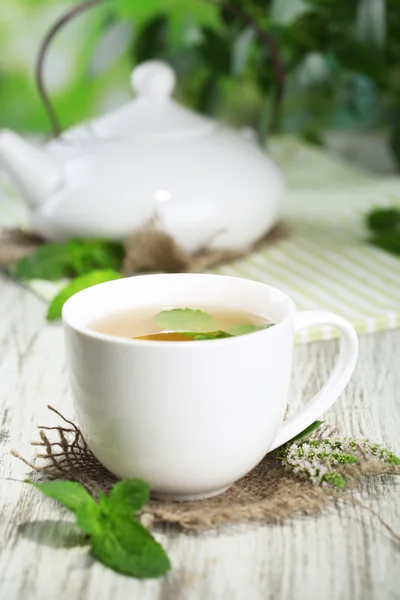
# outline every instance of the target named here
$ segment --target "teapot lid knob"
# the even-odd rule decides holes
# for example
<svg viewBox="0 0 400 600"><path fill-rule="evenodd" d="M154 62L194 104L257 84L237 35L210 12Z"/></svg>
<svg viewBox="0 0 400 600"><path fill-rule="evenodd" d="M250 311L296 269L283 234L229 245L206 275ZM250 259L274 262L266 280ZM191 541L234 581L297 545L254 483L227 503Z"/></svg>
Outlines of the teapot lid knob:
<svg viewBox="0 0 400 600"><path fill-rule="evenodd" d="M214 123L208 118L193 112L181 106L171 97L176 81L175 71L167 64L159 60L150 60L136 66L131 75L131 84L137 97L111 112L92 121L90 131L98 137L117 140L118 139L184 139L211 134L215 128Z"/></svg>
<svg viewBox="0 0 400 600"><path fill-rule="evenodd" d="M150 100L163 100L169 97L172 93L175 86L176 78L175 73L169 65L162 61L154 60L143 62L133 70L131 78L131 83L134 90L139 96L146 97Z"/></svg>

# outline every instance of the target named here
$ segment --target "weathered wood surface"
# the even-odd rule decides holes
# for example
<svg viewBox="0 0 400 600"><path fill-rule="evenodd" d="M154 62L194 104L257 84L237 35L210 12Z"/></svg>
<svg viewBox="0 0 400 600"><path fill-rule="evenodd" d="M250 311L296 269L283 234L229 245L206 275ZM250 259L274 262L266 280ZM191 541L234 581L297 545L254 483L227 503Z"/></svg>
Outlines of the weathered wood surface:
<svg viewBox="0 0 400 600"><path fill-rule="evenodd" d="M6 600L104 600L108 599L169 600L392 600L400 597L400 549L371 513L357 506L333 507L321 518L297 518L284 526L246 525L200 535L186 535L168 528L156 534L165 546L173 562L173 569L169 576L159 581L139 582L116 574L91 561L86 548L75 544L80 540L70 515L56 504L20 482L26 474L26 467L8 453L14 447L29 457L32 451L28 443L36 434L36 424L52 420L45 406L50 403L65 414L73 414L64 365L61 326L45 324L45 304L30 292L0 275L0 598ZM359 436L367 436L400 452L400 367L399 358L400 334L400 330L361 337L359 365L351 384L341 399L326 417L344 433ZM301 347L297 349L292 395L293 406L297 405L302 397L308 398L324 380L332 366L337 348L336 342ZM369 481L362 493L362 501L376 511L395 529L400 530L399 480L386 477Z"/></svg>

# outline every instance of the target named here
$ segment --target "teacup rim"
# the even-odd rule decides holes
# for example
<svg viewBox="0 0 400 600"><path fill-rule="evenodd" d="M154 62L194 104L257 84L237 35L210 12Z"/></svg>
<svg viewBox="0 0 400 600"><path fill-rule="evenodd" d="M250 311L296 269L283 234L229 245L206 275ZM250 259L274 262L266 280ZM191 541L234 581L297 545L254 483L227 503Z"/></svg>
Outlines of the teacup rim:
<svg viewBox="0 0 400 600"><path fill-rule="evenodd" d="M246 278L227 275L208 273L151 273L131 276L100 283L80 291L75 294L65 302L62 311L62 320L64 328L69 327L73 330L89 338L110 343L149 348L181 348L182 344L175 341L167 341L141 340L121 337L96 331L88 326L77 325L68 313L73 310L74 305L84 295L95 288L113 287L120 285L127 285L128 281L146 278L165 277L171 279L175 277L196 278L215 278L229 280L240 280L259 288L266 288L280 295L290 308L286 316L272 327L242 335L229 338L221 338L207 341L207 346L218 344L229 344L242 342L246 339L254 339L254 336L270 335L282 328L297 310L294 302L290 296L278 288L269 284ZM195 340L184 346L189 349L204 346L204 340Z"/></svg>

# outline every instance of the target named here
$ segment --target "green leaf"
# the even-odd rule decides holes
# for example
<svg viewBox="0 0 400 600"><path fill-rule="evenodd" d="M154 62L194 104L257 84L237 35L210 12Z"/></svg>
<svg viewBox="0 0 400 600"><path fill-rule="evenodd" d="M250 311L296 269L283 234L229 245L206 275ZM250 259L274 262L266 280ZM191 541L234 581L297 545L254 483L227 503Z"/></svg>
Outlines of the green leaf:
<svg viewBox="0 0 400 600"><path fill-rule="evenodd" d="M203 28L203 34L204 40L199 47L199 52L206 65L211 69L221 74L229 74L231 69L231 49L229 40L224 38L213 30L208 28Z"/></svg>
<svg viewBox="0 0 400 600"><path fill-rule="evenodd" d="M168 16L168 37L170 48L174 53L176 52L182 55L188 46L197 46L202 36L202 28L206 27L217 30L220 29L219 10L217 5L196 0L169 0L168 5L170 9ZM178 6L182 3L182 7Z"/></svg>
<svg viewBox="0 0 400 600"><path fill-rule="evenodd" d="M251 324L240 324L233 327L228 330L228 333L233 336L238 336L270 328L275 324L273 323L269 323L265 325L258 326Z"/></svg>
<svg viewBox="0 0 400 600"><path fill-rule="evenodd" d="M400 230L398 231L388 231L377 234L369 240L371 244L391 253L398 255L400 254Z"/></svg>
<svg viewBox="0 0 400 600"><path fill-rule="evenodd" d="M287 442L287 444L290 444L300 439L304 438L308 436L314 431L320 427L324 422L325 421L316 421L311 424L311 425Z"/></svg>
<svg viewBox="0 0 400 600"><path fill-rule="evenodd" d="M92 240L72 239L67 244L67 250L71 269L75 275L79 275L87 273L95 269L110 269L119 270L122 264L124 256L124 248L122 243L96 239Z"/></svg>
<svg viewBox="0 0 400 600"><path fill-rule="evenodd" d="M219 331L201 333L195 332L178 332L182 335L191 338L196 341L207 340L218 339L222 338L233 337L232 335L226 332L218 330Z"/></svg>
<svg viewBox="0 0 400 600"><path fill-rule="evenodd" d="M198 26L207 26L211 28L217 28L220 24L218 3L206 3L196 0L146 0L146 2L135 2L132 0L115 0L115 8L120 17L125 18L130 17L134 19L136 27L141 27L142 25L160 14L165 14L171 17L191 18Z"/></svg>
<svg viewBox="0 0 400 600"><path fill-rule="evenodd" d="M385 85L385 80L386 72L384 59L384 55L376 50L376 47L372 44L364 44L353 38L343 36L342 41L337 43L335 53L343 67L351 71L367 76L381 85Z"/></svg>
<svg viewBox="0 0 400 600"><path fill-rule="evenodd" d="M57 500L76 514L78 524L85 533L90 536L90 542L93 556L105 565L118 572L139 578L159 577L170 569L170 562L163 548L139 522L134 518L134 514L147 502L149 495L149 486L145 481L137 480L123 480L114 485L109 497L101 493L98 505L81 484L70 481L60 481L44 483L26 481L40 490L48 496Z"/></svg>
<svg viewBox="0 0 400 600"><path fill-rule="evenodd" d="M157 314L154 319L155 323L160 327L165 330L180 332L188 332L205 333L219 331L216 323L211 315L200 310L187 308L182 309L178 309L164 310Z"/></svg>
<svg viewBox="0 0 400 600"><path fill-rule="evenodd" d="M77 482L67 481L56 481L40 483L26 480L26 482L43 492L46 495L60 502L70 510L76 513L81 506L86 505L94 505L95 503L93 499L84 487Z"/></svg>
<svg viewBox="0 0 400 600"><path fill-rule="evenodd" d="M37 249L28 255L20 259L13 264L10 270L11 274L17 278L24 279L44 279L52 281L62 278L67 274L70 262L69 255L66 244L51 243L47 243Z"/></svg>
<svg viewBox="0 0 400 600"><path fill-rule="evenodd" d="M327 473L322 477L322 481L340 489L346 488L345 487L345 481L342 475L336 472L332 471Z"/></svg>
<svg viewBox="0 0 400 600"><path fill-rule="evenodd" d="M241 75L245 69L248 61L251 49L255 39L255 33L252 27L248 26L243 31L238 34L234 40L232 51L232 71L235 76Z"/></svg>
<svg viewBox="0 0 400 600"><path fill-rule="evenodd" d="M300 136L303 140L309 144L320 147L324 147L324 141L322 136L322 132L315 128L305 128L300 132Z"/></svg>
<svg viewBox="0 0 400 600"><path fill-rule="evenodd" d="M103 240L94 240L72 239L65 243L50 242L43 245L29 255L18 260L10 269L11 274L20 279L44 279L52 281L65 277L84 274L96 269L117 269L121 267L124 256L124 249L122 243Z"/></svg>
<svg viewBox="0 0 400 600"><path fill-rule="evenodd" d="M77 523L82 530L87 534L91 536L94 535L101 535L104 529L106 516L105 518L100 507L94 500L92 503L83 504L79 506L76 512Z"/></svg>
<svg viewBox="0 0 400 600"><path fill-rule="evenodd" d="M368 213L366 219L367 225L371 230L380 232L383 231L394 230L399 227L400 223L400 209L392 207L384 207L382 208L376 208Z"/></svg>
<svg viewBox="0 0 400 600"><path fill-rule="evenodd" d="M61 317L63 305L64 305L66 301L76 293L82 290L97 284L117 279L122 277L121 274L113 270L96 270L89 273L79 276L71 281L68 285L59 292L50 304L47 315L47 320L53 320Z"/></svg>
<svg viewBox="0 0 400 600"><path fill-rule="evenodd" d="M148 503L150 491L149 485L144 480L136 479L125 479L115 484L111 491L109 498L107 500L108 507L113 513L117 513L120 515L132 516L140 510L144 504Z"/></svg>
<svg viewBox="0 0 400 600"><path fill-rule="evenodd" d="M136 61L139 63L158 57L163 57L167 51L167 37L168 25L167 18L161 14L149 22L142 30L136 42Z"/></svg>
<svg viewBox="0 0 400 600"><path fill-rule="evenodd" d="M139 522L133 518L129 519L116 516L105 520L101 532L92 534L91 539L92 553L94 557L108 567L120 573L138 578L150 578L162 576L170 569L170 562L163 548Z"/></svg>
<svg viewBox="0 0 400 600"><path fill-rule="evenodd" d="M226 338L233 337L232 335L224 331L219 330L219 331L200 333L190 332L192 333L186 332L180 332L181 334L186 336L191 337L196 341L209 340Z"/></svg>
<svg viewBox="0 0 400 600"><path fill-rule="evenodd" d="M229 329L228 332L233 336L238 336L254 332L259 330L260 328L257 326L250 324L239 324Z"/></svg>

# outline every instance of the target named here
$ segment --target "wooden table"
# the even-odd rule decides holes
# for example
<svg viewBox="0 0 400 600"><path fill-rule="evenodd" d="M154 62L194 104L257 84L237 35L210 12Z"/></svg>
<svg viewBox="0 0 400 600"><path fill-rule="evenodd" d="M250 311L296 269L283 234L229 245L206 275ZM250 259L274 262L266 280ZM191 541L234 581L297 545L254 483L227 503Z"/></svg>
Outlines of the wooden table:
<svg viewBox="0 0 400 600"><path fill-rule="evenodd" d="M20 483L28 470L8 452L13 447L29 457L33 453L28 443L36 436L36 424L52 421L45 406L50 403L66 415L73 415L64 362L61 326L45 324L45 303L29 292L0 274L0 598L6 600L120 600L365 600L394 600L400 597L400 550L371 512L357 506L337 508L333 507L320 518L297 518L283 526L256 524L231 527L201 535L187 535L168 527L156 533L166 548L173 562L172 572L162 580L141 582L118 575L91 560L86 547L75 545L79 538L71 514L27 485ZM346 434L370 438L384 443L400 454L400 364L399 360L400 330L361 337L359 363L353 380L341 399L325 418ZM335 342L303 346L297 349L291 399L294 407L298 406L301 397L308 398L321 384L332 367L337 349ZM395 529L400 530L399 480L392 476L366 482L361 498Z"/></svg>

